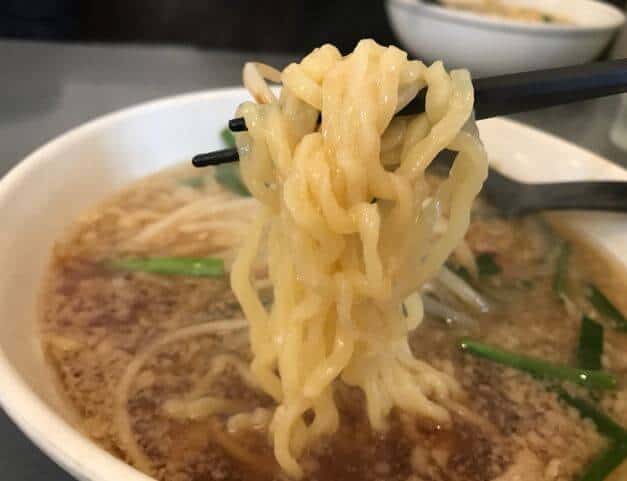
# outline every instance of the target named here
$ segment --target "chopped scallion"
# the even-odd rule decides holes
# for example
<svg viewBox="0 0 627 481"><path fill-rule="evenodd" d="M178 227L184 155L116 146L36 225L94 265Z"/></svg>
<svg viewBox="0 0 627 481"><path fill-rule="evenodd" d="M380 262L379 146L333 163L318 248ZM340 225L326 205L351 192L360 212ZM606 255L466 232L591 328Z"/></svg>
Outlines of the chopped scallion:
<svg viewBox="0 0 627 481"><path fill-rule="evenodd" d="M447 267L453 272L461 278L468 283L472 283L472 277L470 273L466 267L459 265L448 263L447 262Z"/></svg>
<svg viewBox="0 0 627 481"><path fill-rule="evenodd" d="M215 167L215 178L217 182L238 195L245 196L249 196L251 195L241 178L238 163L229 163L227 164L222 164Z"/></svg>
<svg viewBox="0 0 627 481"><path fill-rule="evenodd" d="M143 258L125 258L108 260L105 264L109 268L117 270L140 272L144 272L167 275L175 275L201 277L219 277L224 275L224 264L222 259L209 257L205 258L162 257Z"/></svg>
<svg viewBox="0 0 627 481"><path fill-rule="evenodd" d="M584 315L581 320L581 325L578 344L577 357L578 366L583 369L596 370L600 370L602 366L601 360L603 351L604 335L604 327L594 320Z"/></svg>
<svg viewBox="0 0 627 481"><path fill-rule="evenodd" d="M614 389L617 383L616 378L609 373L603 371L580 369L511 352L489 345L467 339L463 339L459 344L462 350L476 356L522 371L539 378L572 382L589 388L600 389Z"/></svg>
<svg viewBox="0 0 627 481"><path fill-rule="evenodd" d="M519 279L517 282L517 286L521 288L528 289L529 289L533 288L534 284L532 280L528 279Z"/></svg>
<svg viewBox="0 0 627 481"><path fill-rule="evenodd" d="M616 442L608 448L586 468L586 470L582 476L577 481L603 481L627 459L627 442Z"/></svg>
<svg viewBox="0 0 627 481"><path fill-rule="evenodd" d="M571 252L571 247L569 243L565 242L560 246L556 264L556 269L553 287L555 292L560 298L564 298L566 295L566 283L568 272L568 265Z"/></svg>
<svg viewBox="0 0 627 481"><path fill-rule="evenodd" d="M583 399L572 396L568 392L558 386L555 390L562 401L578 410L582 417L590 419L596 426L599 432L610 439L613 444L589 465L584 473L579 479L579 481L602 481L627 459L627 432L624 428L598 409L591 403Z"/></svg>
<svg viewBox="0 0 627 481"><path fill-rule="evenodd" d="M493 254L484 253L477 256L476 261L480 277L486 277L495 275L500 273L502 270L501 266L496 262Z"/></svg>
<svg viewBox="0 0 627 481"><path fill-rule="evenodd" d="M195 177L184 178L179 180L179 184L185 185L191 187L195 189L201 189L205 184L205 180L203 177L199 176L195 176Z"/></svg>
<svg viewBox="0 0 627 481"><path fill-rule="evenodd" d="M243 181L242 181L238 162L234 162L218 165L214 168L215 176L217 182L231 191L242 196L250 196L250 193ZM227 147L234 148L236 147L234 136L228 128L224 128L221 133L222 140Z"/></svg>
<svg viewBox="0 0 627 481"><path fill-rule="evenodd" d="M558 387L553 389L557 392L558 397L564 402L577 409L582 417L590 419L596 426L600 433L614 440L627 442L627 431L607 415L599 410L591 403L583 399L572 396L564 389Z"/></svg>
<svg viewBox="0 0 627 481"><path fill-rule="evenodd" d="M599 314L612 320L615 324L617 329L627 331L627 320L624 316L602 292L600 289L593 284L588 284L587 289L587 298Z"/></svg>
<svg viewBox="0 0 627 481"><path fill-rule="evenodd" d="M221 132L221 137L223 142L227 147L231 148L235 148L236 146L235 139L232 133L228 128L224 128Z"/></svg>

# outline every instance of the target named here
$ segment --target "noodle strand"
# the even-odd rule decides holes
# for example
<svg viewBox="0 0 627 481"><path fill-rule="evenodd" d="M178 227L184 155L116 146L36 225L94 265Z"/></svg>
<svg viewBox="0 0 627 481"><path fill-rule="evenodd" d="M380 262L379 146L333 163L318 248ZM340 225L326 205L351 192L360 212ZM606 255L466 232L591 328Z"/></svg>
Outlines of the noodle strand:
<svg viewBox="0 0 627 481"><path fill-rule="evenodd" d="M244 103L237 112L245 118L249 130L236 135L241 160L240 167L245 184L264 209L246 239L232 268L231 285L249 322L253 357L251 371L259 386L279 403L269 427L277 462L288 475L299 479L304 473L298 459L308 444L339 429L339 416L333 395L336 380L363 389L369 420L374 429L384 429L387 416L394 407L446 424L451 422L449 408L462 393L454 378L413 357L407 341L408 331L419 326L424 312L419 288L439 273L443 264L463 238L469 224L471 206L487 174L487 157L471 121L474 95L468 71L447 72L440 61L428 67L418 61L408 61L406 53L394 47L386 48L365 39L345 58L330 44L315 50L298 64L291 64L280 74L283 87L278 102L268 91L259 69L249 65L244 73L258 103ZM275 302L266 310L252 282L254 261L261 251L265 254ZM425 169L444 148L458 153L447 178L434 190L425 181ZM425 114L395 119L394 115L423 89L427 88ZM443 272L439 278L454 286L456 294L483 309L482 299ZM323 123L315 125L319 113Z"/></svg>

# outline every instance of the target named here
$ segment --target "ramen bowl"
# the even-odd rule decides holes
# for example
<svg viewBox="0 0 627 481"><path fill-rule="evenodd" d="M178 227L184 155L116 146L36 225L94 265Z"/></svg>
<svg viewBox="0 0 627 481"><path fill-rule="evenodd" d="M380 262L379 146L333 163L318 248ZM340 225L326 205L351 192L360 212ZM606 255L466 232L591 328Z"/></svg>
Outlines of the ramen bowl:
<svg viewBox="0 0 627 481"><path fill-rule="evenodd" d="M450 9L417 0L387 0L386 7L393 28L405 48L418 58L430 62L436 59L443 59L448 67L467 67L476 76L487 76L585 63L596 58L607 45L617 30L625 21L625 15L613 6L592 0L505 0L505 4L530 8L573 22L568 24L550 23L529 23L464 11Z"/></svg>
<svg viewBox="0 0 627 481"><path fill-rule="evenodd" d="M148 481L148 477L108 453L75 428L73 414L56 389L54 379L44 358L37 333L38 299L40 287L54 241L85 208L103 199L124 185L145 175L191 158L193 154L221 147L219 133L239 103L248 98L242 89L229 89L185 95L145 104L103 117L79 127L52 141L26 158L0 181L0 209L3 213L0 235L0 353L0 404L26 435L56 462L78 479L92 481ZM627 172L601 158L556 138L516 123L499 119L480 122L481 133L494 165L518 178L528 181L581 179L627 179ZM625 215L602 213L562 214L563 221L614 256L615 262L627 268L627 219Z"/></svg>

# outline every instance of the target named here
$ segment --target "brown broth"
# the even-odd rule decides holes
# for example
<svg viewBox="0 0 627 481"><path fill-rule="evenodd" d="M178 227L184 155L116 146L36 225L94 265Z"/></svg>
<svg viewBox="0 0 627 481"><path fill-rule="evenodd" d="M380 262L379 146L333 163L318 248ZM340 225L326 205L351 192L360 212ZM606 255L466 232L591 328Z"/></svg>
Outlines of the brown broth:
<svg viewBox="0 0 627 481"><path fill-rule="evenodd" d="M454 408L452 427L437 426L402 412L393 412L385 432L374 432L367 422L361 392L338 383L334 392L342 415L338 434L315 444L301 458L308 481L489 481L505 474L524 458L528 481L574 481L607 443L590 423L562 404L545 384L521 373L461 354L455 342L465 334L500 346L553 361L573 363L580 319L570 316L552 289L556 248L561 241L539 217L505 222L486 206L477 205L467 240L475 253L490 253L502 271L475 284L491 301L493 309L489 314L468 313L478 320L476 327L455 326L428 315L409 341L415 354L457 377L466 394L459 402L474 418ZM111 453L130 462L115 428L113 396L123 372L136 353L163 333L207 321L243 317L226 279L172 277L112 271L101 264L108 257L128 254L126 240L140 228L120 228L124 215L151 206L163 215L199 195L177 183L190 172L166 172L130 188L83 217L56 246L43 295L41 329L45 351L58 376L63 393L80 416L82 430ZM206 481L268 480L281 478L265 432L227 433L225 416L185 421L171 419L161 408L166 400L184 397L206 372L214 354L228 352L249 361L248 347L242 347L241 332L220 337L206 336L165 345L147 361L132 385L128 404L134 435L152 464L147 473L166 481ZM571 262L569 284L593 279L623 310L627 310L625 274L591 248L576 245ZM616 331L606 321L606 351L603 364L620 379L617 392L601 395L600 406L617 420L627 426L627 335ZM228 370L211 388L210 394L236 399L251 407L273 407L271 399L243 383L234 370ZM169 254L167 245L154 254ZM177 200L163 198L175 191Z"/></svg>

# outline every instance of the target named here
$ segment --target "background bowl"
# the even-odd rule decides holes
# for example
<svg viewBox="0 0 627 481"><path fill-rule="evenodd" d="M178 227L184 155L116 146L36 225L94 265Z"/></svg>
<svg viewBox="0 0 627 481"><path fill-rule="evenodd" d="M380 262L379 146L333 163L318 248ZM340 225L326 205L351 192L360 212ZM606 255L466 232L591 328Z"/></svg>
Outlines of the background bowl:
<svg viewBox="0 0 627 481"><path fill-rule="evenodd" d="M506 3L529 7L570 19L574 23L568 25L519 22L457 10L447 9L417 0L387 0L386 7L392 26L405 48L415 56L429 62L442 58L448 68L466 67L470 69L474 76L486 76L578 64L593 60L605 48L616 31L625 22L625 15L615 7L592 0L506 0Z"/></svg>
<svg viewBox="0 0 627 481"><path fill-rule="evenodd" d="M186 95L145 104L103 117L71 131L41 148L24 160L0 181L0 210L2 217L0 228L0 297L0 404L21 429L47 454L78 479L92 481L146 481L150 479L104 451L73 427L70 413L56 392L52 376L44 360L36 328L38 294L53 243L78 214L124 185L140 177L189 158L196 153L221 147L219 133L233 113L236 105L249 97L241 88ZM592 154L551 136L509 121L492 119L480 122L480 131L493 161L503 170L527 181L584 178L627 179L627 172ZM564 214L570 225L589 236L591 240L603 246L627 269L627 216L616 214L588 214Z"/></svg>

